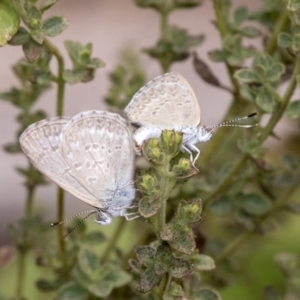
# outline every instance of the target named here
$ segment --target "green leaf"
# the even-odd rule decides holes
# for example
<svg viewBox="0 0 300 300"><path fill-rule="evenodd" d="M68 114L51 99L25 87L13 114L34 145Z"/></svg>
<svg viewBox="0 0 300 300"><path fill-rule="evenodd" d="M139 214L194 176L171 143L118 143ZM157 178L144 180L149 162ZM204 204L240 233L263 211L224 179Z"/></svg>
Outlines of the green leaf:
<svg viewBox="0 0 300 300"><path fill-rule="evenodd" d="M149 246L135 246L134 249L134 251L138 260L144 265L147 266L153 262L150 262L154 259L156 252L156 251L153 247Z"/></svg>
<svg viewBox="0 0 300 300"><path fill-rule="evenodd" d="M240 70L239 70L234 73L234 77L240 81L246 83L252 83L257 82L259 81L255 72L249 69L242 69Z"/></svg>
<svg viewBox="0 0 300 300"><path fill-rule="evenodd" d="M38 279L36 282L37 287L42 291L45 292L53 291L58 289L57 283L56 285L55 283L57 282L52 282L48 280L42 279Z"/></svg>
<svg viewBox="0 0 300 300"><path fill-rule="evenodd" d="M227 55L226 51L222 50L220 50L216 49L218 50L213 50L209 52L208 53L209 58L213 61L218 62L225 62L227 58Z"/></svg>
<svg viewBox="0 0 300 300"><path fill-rule="evenodd" d="M137 5L141 7L146 7L153 8L158 11L162 11L165 5L165 4L160 1L162 0L135 0L136 5Z"/></svg>
<svg viewBox="0 0 300 300"><path fill-rule="evenodd" d="M23 50L26 57L29 62L33 62L37 60L42 54L44 50L43 46L34 41L35 40L30 39L28 42L22 45Z"/></svg>
<svg viewBox="0 0 300 300"><path fill-rule="evenodd" d="M193 271L193 264L188 260L181 258L174 258L171 266L170 271L173 277L177 278L181 278L189 274Z"/></svg>
<svg viewBox="0 0 300 300"><path fill-rule="evenodd" d="M285 113L287 117L292 119L299 118L300 116L300 100L296 100L291 102L290 102L285 112Z"/></svg>
<svg viewBox="0 0 300 300"><path fill-rule="evenodd" d="M286 48L291 47L292 43L292 38L290 34L286 33L281 33L278 35L277 42L278 46L282 48Z"/></svg>
<svg viewBox="0 0 300 300"><path fill-rule="evenodd" d="M173 3L176 8L191 8L199 6L203 1L201 0L173 0Z"/></svg>
<svg viewBox="0 0 300 300"><path fill-rule="evenodd" d="M255 224L252 217L247 213L242 210L237 209L237 210L234 211L234 218L237 223L242 225L243 226L247 229L249 230L253 230L255 228Z"/></svg>
<svg viewBox="0 0 300 300"><path fill-rule="evenodd" d="M257 105L264 111L268 113L272 113L275 103L273 96L268 92L266 91L262 92L261 92L257 95L256 100Z"/></svg>
<svg viewBox="0 0 300 300"><path fill-rule="evenodd" d="M53 37L58 35L65 30L68 24L67 20L64 17L60 16L54 16L44 20L42 23L42 29L45 35L51 37Z"/></svg>
<svg viewBox="0 0 300 300"><path fill-rule="evenodd" d="M229 197L225 196L221 196L221 197L210 204L209 207L210 212L214 214L219 216L223 216L227 215L231 212L232 208L231 202Z"/></svg>
<svg viewBox="0 0 300 300"><path fill-rule="evenodd" d="M38 2L37 6L38 4L38 9L43 12L47 10L53 6L58 0L44 0L40 2Z"/></svg>
<svg viewBox="0 0 300 300"><path fill-rule="evenodd" d="M132 273L136 275L138 275L142 273L142 268L141 264L137 261L133 259L129 259L128 264L129 264L129 268L131 272Z"/></svg>
<svg viewBox="0 0 300 300"><path fill-rule="evenodd" d="M244 195L240 195L237 199L236 204L241 208L247 213L251 215L255 215L259 216L264 214L268 212L272 209L272 205L270 201L268 199L264 198L257 194L252 193L250 194Z"/></svg>
<svg viewBox="0 0 300 300"><path fill-rule="evenodd" d="M60 300L85 300L89 299L89 293L82 287L78 284L74 282L70 282L61 286L59 290L58 289L57 299Z"/></svg>
<svg viewBox="0 0 300 300"><path fill-rule="evenodd" d="M85 247L82 247L79 252L78 256L78 260L80 268L85 274L91 278L92 278L95 276L95 272L99 269L100 265L100 261L97 255L91 250Z"/></svg>
<svg viewBox="0 0 300 300"><path fill-rule="evenodd" d="M140 283L136 285L136 289L140 292L145 293L149 291L156 285L159 283L162 277L156 274L153 268L148 268L142 273Z"/></svg>
<svg viewBox="0 0 300 300"><path fill-rule="evenodd" d="M89 233L88 233L82 238L81 242L91 245L95 245L103 243L106 239L105 235L102 232L98 231L94 231Z"/></svg>
<svg viewBox="0 0 300 300"><path fill-rule="evenodd" d="M298 53L300 50L300 33L298 32L296 33L294 33L293 36L292 41L292 45L291 47L293 52Z"/></svg>
<svg viewBox="0 0 300 300"><path fill-rule="evenodd" d="M285 153L282 157L282 161L284 165L284 167L293 172L298 172L300 165L300 160L298 156L290 153Z"/></svg>
<svg viewBox="0 0 300 300"><path fill-rule="evenodd" d="M2 0L0 3L0 47L6 45L8 41L10 41L14 35L18 30L20 21L19 16L14 7L10 2L11 1L4 1Z"/></svg>
<svg viewBox="0 0 300 300"><path fill-rule="evenodd" d="M266 73L266 79L270 82L275 82L279 80L280 80L281 75L285 72L285 66L281 63L273 63L268 69Z"/></svg>
<svg viewBox="0 0 300 300"><path fill-rule="evenodd" d="M300 9L300 0L288 0L287 3L287 9L291 11L296 11Z"/></svg>
<svg viewBox="0 0 300 300"><path fill-rule="evenodd" d="M140 199L139 204L139 212L143 217L148 218L156 214L159 210L161 206L161 202L159 201L159 197L155 197L155 194L153 199L153 196L145 196Z"/></svg>
<svg viewBox="0 0 300 300"><path fill-rule="evenodd" d="M221 300L221 296L218 293L218 292L212 289L208 288L202 288L204 289L200 289L193 298L193 299L202 300Z"/></svg>
<svg viewBox="0 0 300 300"><path fill-rule="evenodd" d="M235 25L238 27L247 19L248 15L248 8L245 6L240 6L236 8L233 15Z"/></svg>
<svg viewBox="0 0 300 300"><path fill-rule="evenodd" d="M177 300L182 299L180 300L187 299L184 294L184 292L181 286L181 285L178 284L174 282L172 282L168 291L164 295L163 300Z"/></svg>
<svg viewBox="0 0 300 300"><path fill-rule="evenodd" d="M83 81L83 79L85 74L85 70L83 69L78 69L76 70L64 70L63 75L63 79L70 84L75 84Z"/></svg>
<svg viewBox="0 0 300 300"><path fill-rule="evenodd" d="M268 54L266 53L261 53L257 55L256 55L253 61L253 67L260 66L267 70L274 62L273 58Z"/></svg>
<svg viewBox="0 0 300 300"><path fill-rule="evenodd" d="M209 256L202 254L197 254L196 256L192 256L191 259L191 260L193 264L195 269L198 270L202 271L207 270L211 270L216 268L215 263L213 259Z"/></svg>
<svg viewBox="0 0 300 300"><path fill-rule="evenodd" d="M102 269L106 272L102 271L106 274L103 276L103 280L107 281L111 283L113 287L119 287L123 286L127 284L131 281L132 278L130 274L118 267L114 265L107 263L106 265L102 266Z"/></svg>
<svg viewBox="0 0 300 300"><path fill-rule="evenodd" d="M245 36L249 38L254 38L260 36L261 36L261 31L258 29L252 26L245 26L239 30L243 36Z"/></svg>
<svg viewBox="0 0 300 300"><path fill-rule="evenodd" d="M31 5L25 8L27 8L27 16L26 16L28 27L32 30L40 29L41 27L41 23L42 15L41 11L35 6Z"/></svg>
<svg viewBox="0 0 300 300"><path fill-rule="evenodd" d="M17 32L12 38L9 42L9 44L15 46L22 45L26 43L30 40L30 33L23 27L19 27L18 31Z"/></svg>

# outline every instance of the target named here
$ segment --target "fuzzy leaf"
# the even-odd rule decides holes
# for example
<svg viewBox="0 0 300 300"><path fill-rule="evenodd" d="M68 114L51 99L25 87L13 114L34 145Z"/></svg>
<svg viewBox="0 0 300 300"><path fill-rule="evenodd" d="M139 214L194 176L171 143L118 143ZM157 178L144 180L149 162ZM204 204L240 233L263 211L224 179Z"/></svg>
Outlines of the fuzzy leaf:
<svg viewBox="0 0 300 300"><path fill-rule="evenodd" d="M277 42L278 46L282 48L286 48L291 47L292 43L292 38L290 34L286 33L281 33L278 35Z"/></svg>
<svg viewBox="0 0 300 300"><path fill-rule="evenodd" d="M42 54L44 50L42 45L38 44L38 43L31 39L27 43L23 44L23 50L26 57L29 62L33 62L39 58Z"/></svg>
<svg viewBox="0 0 300 300"><path fill-rule="evenodd" d="M164 295L163 300L181 300L186 299L184 292L181 286L181 285L178 284L174 282L172 282L170 286L170 289Z"/></svg>
<svg viewBox="0 0 300 300"><path fill-rule="evenodd" d="M189 274L193 271L193 266L191 262L185 259L181 258L175 258L173 261L172 266L170 271L173 277L178 278L180 278Z"/></svg>
<svg viewBox="0 0 300 300"><path fill-rule="evenodd" d="M106 239L105 235L102 232L98 231L92 231L94 232L87 233L81 240L82 243L85 243L89 245L94 245L99 244L107 240Z"/></svg>
<svg viewBox="0 0 300 300"><path fill-rule="evenodd" d="M248 15L248 8L245 6L240 6L236 8L233 15L235 25L238 27L239 26L247 19Z"/></svg>
<svg viewBox="0 0 300 300"><path fill-rule="evenodd" d="M192 8L198 6L202 3L202 0L173 0L173 2L176 8Z"/></svg>
<svg viewBox="0 0 300 300"><path fill-rule="evenodd" d="M288 0L287 3L287 9L291 11L296 11L300 9L300 0Z"/></svg>
<svg viewBox="0 0 300 300"><path fill-rule="evenodd" d="M156 254L156 250L153 247L149 246L135 246L134 249L135 254L138 259L143 265L148 266L152 264L152 260L154 259Z"/></svg>
<svg viewBox="0 0 300 300"><path fill-rule="evenodd" d="M240 81L246 83L250 83L257 82L259 81L255 72L249 69L242 69L240 70L239 70L234 73L234 77Z"/></svg>
<svg viewBox="0 0 300 300"><path fill-rule="evenodd" d="M20 21L19 16L13 5L8 1L4 1L2 0L0 3L0 47L6 45L8 41L10 41L14 35L18 30Z"/></svg>
<svg viewBox="0 0 300 300"><path fill-rule="evenodd" d="M285 112L285 113L287 117L292 119L299 118L300 116L300 100L296 100L291 102L290 102Z"/></svg>
<svg viewBox="0 0 300 300"><path fill-rule="evenodd" d="M45 11L52 7L58 0L44 0L42 1L37 4L40 11L44 12Z"/></svg>
<svg viewBox="0 0 300 300"><path fill-rule="evenodd" d="M83 81L84 75L85 73L84 69L80 69L76 70L64 70L63 76L64 80L70 84L75 84Z"/></svg>
<svg viewBox="0 0 300 300"><path fill-rule="evenodd" d="M84 300L89 299L89 293L82 287L78 284L74 282L70 282L61 286L59 290L58 289L57 299L62 300Z"/></svg>
<svg viewBox="0 0 300 300"><path fill-rule="evenodd" d="M266 79L270 82L275 82L279 80L281 76L285 71L285 66L281 63L275 63L270 66L271 67L267 70L266 75Z"/></svg>
<svg viewBox="0 0 300 300"><path fill-rule="evenodd" d="M262 215L270 211L272 207L271 203L268 199L264 198L257 194L252 193L250 194L244 195L240 195L237 199L237 205L243 209L246 212L252 215Z"/></svg>
<svg viewBox="0 0 300 300"><path fill-rule="evenodd" d="M213 61L218 62L225 62L227 58L227 54L226 51L222 50L220 50L216 49L218 50L213 50L208 53L209 58Z"/></svg>
<svg viewBox="0 0 300 300"><path fill-rule="evenodd" d="M41 26L42 12L35 6L32 5L28 7L27 12L27 21L28 25L31 30L39 29Z"/></svg>
<svg viewBox="0 0 300 300"><path fill-rule="evenodd" d="M85 247L82 247L79 252L78 257L79 265L82 271L88 276L92 278L93 278L94 274L98 269L100 265L100 262L98 257L94 252L89 249Z"/></svg>
<svg viewBox="0 0 300 300"><path fill-rule="evenodd" d="M245 26L239 30L243 36L245 36L249 38L253 38L257 37L261 35L261 31L258 29L252 26Z"/></svg>
<svg viewBox="0 0 300 300"><path fill-rule="evenodd" d="M192 256L192 261L195 269L198 270L202 271L205 270L211 270L216 268L215 263L213 259L209 256L203 254L199 254L195 256Z"/></svg>
<svg viewBox="0 0 300 300"><path fill-rule="evenodd" d="M246 229L251 230L255 228L255 224L253 220L250 215L245 212L241 210L235 210L234 213L234 218L237 223L240 224L246 228Z"/></svg>
<svg viewBox="0 0 300 300"><path fill-rule="evenodd" d="M215 290L208 288L202 288L204 289L200 289L193 298L193 299L204 300L221 300L221 296Z"/></svg>
<svg viewBox="0 0 300 300"><path fill-rule="evenodd" d="M19 27L18 31L17 32L12 38L9 42L9 44L14 46L21 45L25 44L26 43L30 40L30 35L28 31L23 27Z"/></svg>
<svg viewBox="0 0 300 300"><path fill-rule="evenodd" d="M219 216L223 216L227 215L231 212L232 208L231 201L230 203L230 198L226 196L221 196L220 198L210 204L209 207L210 212L214 214Z"/></svg>
<svg viewBox="0 0 300 300"><path fill-rule="evenodd" d="M256 100L257 105L264 111L268 113L271 113L273 110L275 103L273 96L268 92L264 91L266 92L262 92L257 95Z"/></svg>
<svg viewBox="0 0 300 300"><path fill-rule="evenodd" d="M136 287L137 290L143 293L145 293L149 291L156 285L159 283L162 277L156 274L153 268L148 268L142 273L140 282Z"/></svg>
<svg viewBox="0 0 300 300"><path fill-rule="evenodd" d="M54 16L44 20L42 23L42 29L45 35L51 37L53 37L58 35L65 30L68 24L67 20L64 17L60 16Z"/></svg>
<svg viewBox="0 0 300 300"><path fill-rule="evenodd" d="M144 196L139 202L139 212L143 217L148 218L156 214L159 210L161 206L161 202L160 202L158 197L154 198L150 196Z"/></svg>

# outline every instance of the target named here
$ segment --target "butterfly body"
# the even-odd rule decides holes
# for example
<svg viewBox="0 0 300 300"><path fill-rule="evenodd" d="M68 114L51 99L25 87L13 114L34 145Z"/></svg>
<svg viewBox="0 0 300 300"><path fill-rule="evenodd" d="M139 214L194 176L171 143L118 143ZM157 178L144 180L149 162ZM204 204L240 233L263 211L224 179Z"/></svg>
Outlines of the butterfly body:
<svg viewBox="0 0 300 300"><path fill-rule="evenodd" d="M190 160L194 163L200 154L200 150L194 145L200 142L204 142L211 139L212 131L200 125L200 107L194 91L186 80L179 73L171 72L155 78L138 91L133 97L131 101L125 109L125 113L130 121L134 126L139 127L134 134L134 139L136 147L136 151L139 151L144 141L150 138L158 138L163 130L173 130L183 133L183 138L181 150L190 154ZM196 157L193 158L192 152L197 152Z"/></svg>
<svg viewBox="0 0 300 300"><path fill-rule="evenodd" d="M76 197L96 208L96 222L103 224L110 224L112 216L123 216L126 212L126 208L130 207L135 195L135 190L132 184L133 180L134 156L132 136L127 122L117 114L101 111L89 111L70 117L61 117L40 121L28 127L20 137L21 147L32 163L38 170L64 189Z"/></svg>

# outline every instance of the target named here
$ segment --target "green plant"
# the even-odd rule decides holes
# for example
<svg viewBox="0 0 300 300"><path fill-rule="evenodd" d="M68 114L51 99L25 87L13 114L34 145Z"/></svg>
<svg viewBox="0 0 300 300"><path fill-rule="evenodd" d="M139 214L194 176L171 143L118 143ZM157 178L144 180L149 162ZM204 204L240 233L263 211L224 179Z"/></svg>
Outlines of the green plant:
<svg viewBox="0 0 300 300"><path fill-rule="evenodd" d="M24 217L18 223L10 226L9 231L15 243L18 255L17 285L13 294L14 299L22 299L26 273L25 262L32 253L37 253L38 265L51 272L52 279L42 277L37 282L37 288L59 299L177 299L220 299L224 289L242 274L237 262L244 263L240 248L254 250L248 241L259 233L263 235L276 220L288 220L291 213L299 214L299 204L296 200L300 177L299 143L294 144L294 153L283 153L281 158L272 157L272 149L266 149L264 143L268 137L276 138L275 127L284 116L300 120L300 100L293 99L300 76L300 34L299 3L295 0L263 0L261 10L250 12L245 5L234 8L230 0L212 0L216 28L220 33L221 47L208 53L211 61L225 64L231 86L226 86L204 60L195 54L193 64L200 78L210 85L230 92L233 100L223 120L254 110L258 110L257 127L248 132L240 130L217 131L201 152L198 162L199 172L192 167L188 155L180 152L182 137L180 133L164 130L160 138L148 140L142 147L142 153L149 166L137 169L136 182L139 193L136 202L140 218L130 224L124 220L120 221L112 236L108 237L98 230L89 230L84 223L64 240L64 226L57 226L58 237L55 241L42 217L33 213L35 190L47 181L30 165L26 168L17 167L17 171L23 176L27 191ZM77 42L66 41L65 46L73 64L72 70L65 70L62 54L48 38L60 34L68 24L62 16L43 18L43 14L57 1L14 0L10 3L0 1L0 7L5 7L5 22L0 22L0 44L22 46L25 57L12 68L21 85L0 94L0 98L19 108L17 119L19 126L15 142L5 145L5 150L11 153L20 153L18 136L30 124L46 117L44 112L32 107L49 87L56 86L57 94L56 115L63 115L64 85L91 81L97 69L105 65L101 60L92 57L92 44L83 45ZM169 24L169 16L174 10L191 9L200 5L202 1L190 0L134 0L139 7L154 9L161 19L160 35L155 45L143 50L160 64L162 72L167 72L175 62L184 61L190 56L192 48L204 42L204 35L191 36L186 30ZM145 84L145 72L140 66L136 55L127 54L110 75L111 85L105 100L112 110L122 111L138 88ZM298 254L286 253L276 256L276 261L287 276L280 282L287 287L285 291L277 287L265 287L264 299L298 298L299 290L297 280L299 276ZM133 247L118 247L122 235L133 235L128 226L142 227L143 233ZM64 192L58 189L57 220L64 220ZM54 73L50 66L51 59L57 59L58 70ZM255 46L250 41L258 38L261 46ZM261 120L266 114L268 118L266 124ZM299 139L299 132L292 141Z"/></svg>

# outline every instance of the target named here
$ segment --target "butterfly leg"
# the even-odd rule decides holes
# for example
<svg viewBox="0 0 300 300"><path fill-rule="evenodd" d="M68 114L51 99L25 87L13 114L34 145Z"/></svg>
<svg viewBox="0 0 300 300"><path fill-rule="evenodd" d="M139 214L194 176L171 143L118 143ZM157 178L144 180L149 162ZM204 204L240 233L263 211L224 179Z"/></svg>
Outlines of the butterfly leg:
<svg viewBox="0 0 300 300"><path fill-rule="evenodd" d="M193 165L195 166L195 164L200 154L200 150L194 145L189 145L190 148L193 152L193 149L196 153L197 152L196 156L193 161Z"/></svg>
<svg viewBox="0 0 300 300"><path fill-rule="evenodd" d="M128 213L124 214L125 219L128 221L130 221L140 217L140 214L138 212L134 212L132 213Z"/></svg>
<svg viewBox="0 0 300 300"><path fill-rule="evenodd" d="M185 146L183 145L182 144L181 149L184 151L182 152L187 152L190 156L190 160L192 163L192 165L194 161L193 156L193 154L191 150Z"/></svg>

